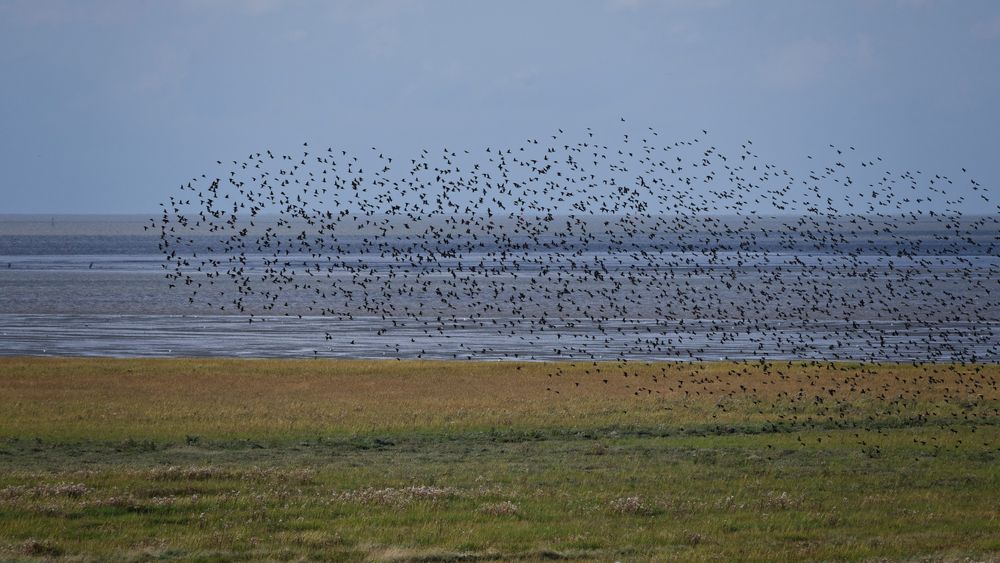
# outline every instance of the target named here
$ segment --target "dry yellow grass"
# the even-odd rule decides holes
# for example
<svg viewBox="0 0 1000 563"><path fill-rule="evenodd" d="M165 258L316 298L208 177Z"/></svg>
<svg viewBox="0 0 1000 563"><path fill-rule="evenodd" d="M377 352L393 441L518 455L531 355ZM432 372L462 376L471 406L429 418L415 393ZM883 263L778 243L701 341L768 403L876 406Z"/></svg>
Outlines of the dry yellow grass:
<svg viewBox="0 0 1000 563"><path fill-rule="evenodd" d="M155 360L5 358L0 361L0 436L113 439L131 437L174 439L188 435L218 437L307 435L314 433L348 434L420 430L435 431L521 427L572 427L584 420L588 426L701 422L744 422L772 419L780 412L829 415L861 404L879 408L918 410L983 408L997 399L998 366L861 366L779 362L767 364L705 363L533 363L329 360L249 360L217 359Z"/></svg>

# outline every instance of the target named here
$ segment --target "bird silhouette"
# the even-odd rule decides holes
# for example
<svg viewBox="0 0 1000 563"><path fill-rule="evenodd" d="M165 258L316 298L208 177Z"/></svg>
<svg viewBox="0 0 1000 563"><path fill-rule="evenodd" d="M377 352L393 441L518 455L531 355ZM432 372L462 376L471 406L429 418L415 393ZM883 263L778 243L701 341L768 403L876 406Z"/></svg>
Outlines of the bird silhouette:
<svg viewBox="0 0 1000 563"><path fill-rule="evenodd" d="M621 385L637 396L676 394L719 397L722 412L727 398L759 396L759 390L742 384L743 376L761 371L783 390L793 377L800 387L782 397L826 414L828 426L839 423L837 410L853 397L866 396L898 406L919 397L889 397L890 383L873 380L869 363L903 362L924 370L933 383L933 369L968 370L1000 358L1000 279L998 211L989 190L967 175L894 170L877 155L863 158L853 146L829 146L806 157L804 165L781 165L761 159L748 139L733 152L723 152L702 128L697 136L666 143L653 127L634 134L622 117L624 132L604 140L589 127L578 139L562 130L509 147L428 151L394 159L375 147L357 154L332 148L284 154L265 149L240 160L217 160L217 171L186 179L147 227L159 232L166 278L195 307L248 318L248 326L278 317L323 321L315 356L356 352L386 357L539 360L591 363L585 371L574 368L572 386L556 383L568 373L553 363L548 393ZM728 380L708 380L689 364L685 379L653 361L731 360ZM957 405L997 382L963 375L963 388L942 390L942 399ZM819 368L838 374L831 384L810 379Z"/></svg>

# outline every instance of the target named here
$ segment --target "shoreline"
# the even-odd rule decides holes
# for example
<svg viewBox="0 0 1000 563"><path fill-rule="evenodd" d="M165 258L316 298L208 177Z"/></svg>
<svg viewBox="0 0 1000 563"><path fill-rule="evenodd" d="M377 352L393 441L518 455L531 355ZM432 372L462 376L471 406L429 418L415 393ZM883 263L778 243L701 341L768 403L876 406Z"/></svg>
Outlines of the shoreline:
<svg viewBox="0 0 1000 563"><path fill-rule="evenodd" d="M945 361L882 360L876 361L848 359L792 358L700 359L677 359L663 360L639 358L613 359L573 358L559 360L500 357L496 358L451 359L439 358L415 358L324 356L229 356L225 355L183 356L116 356L112 355L6 354L0 351L0 366L6 362L28 361L159 362L211 362L340 363L432 364L457 365L543 365L596 364L605 365L709 365L776 365L780 364L805 367L825 366L844 367L895 367L956 366L966 368L1000 368L1000 360L995 362Z"/></svg>

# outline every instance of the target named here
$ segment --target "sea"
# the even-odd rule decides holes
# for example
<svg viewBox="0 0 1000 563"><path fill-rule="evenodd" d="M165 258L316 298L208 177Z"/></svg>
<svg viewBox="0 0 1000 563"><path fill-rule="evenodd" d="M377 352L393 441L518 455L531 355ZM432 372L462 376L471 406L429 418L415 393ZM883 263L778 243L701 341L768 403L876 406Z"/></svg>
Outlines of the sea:
<svg viewBox="0 0 1000 563"><path fill-rule="evenodd" d="M382 255L350 252L350 240L345 239L348 256L322 280L337 287L336 315L322 314L313 293L287 290L279 310L262 310L250 299L243 311L190 301L190 293L166 275L170 270L148 216L0 215L0 356L23 356L466 359L539 361L544 360L816 360L904 362L1000 361L1000 259L988 244L933 246L948 234L932 228L914 234L928 254L892 256L881 243L861 242L847 256L822 249L763 247L736 252L740 241L712 241L719 250L678 248L666 259L616 251L598 239L572 256L536 249L512 256L498 256L488 248L468 251L430 273L398 268ZM621 291L621 301L600 321L578 313L603 305L595 301L580 309L581 295L607 295L608 279L572 286L552 281L552 269L572 273L575 260L593 260L611 268L619 278L663 279L655 294L638 284ZM476 298L457 294L447 300L429 298L427 289L458 269L466 287L494 287ZM392 303L377 303L387 293L371 294L357 280L359 266L369 284L392 283ZM246 251L247 271L264 272L269 263L269 254ZM827 305L808 313L818 294ZM286 256L286 260L308 262L310 256ZM979 233L986 240L997 240L997 232ZM469 268L486 262L493 268Z"/></svg>

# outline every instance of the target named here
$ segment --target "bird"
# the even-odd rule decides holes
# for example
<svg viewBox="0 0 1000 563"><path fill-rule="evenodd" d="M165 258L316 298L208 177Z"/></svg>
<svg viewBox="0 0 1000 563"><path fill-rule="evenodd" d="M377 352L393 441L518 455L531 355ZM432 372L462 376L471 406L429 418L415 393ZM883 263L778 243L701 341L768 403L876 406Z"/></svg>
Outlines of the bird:
<svg viewBox="0 0 1000 563"><path fill-rule="evenodd" d="M906 362L934 381L934 369L965 370L1000 357L999 207L964 167L957 175L893 168L879 155L861 156L860 144L826 146L791 164L761 158L751 138L724 149L705 129L670 142L653 127L635 130L621 117L619 134L602 136L590 127L576 135L569 126L504 147L419 149L401 159L375 147L357 153L345 148L256 151L232 162L230 169L185 180L146 227L157 232L170 290L183 292L192 308L248 317L247 331L282 318L318 326L316 355L349 353L385 357L527 360L555 360L545 393L583 392L593 383L648 397L672 395L719 397L719 413L733 397L758 397L761 391L742 382L756 373L787 392L781 400L809 406L830 425L841 424L840 406L850 397L865 396L893 405L920 399L918 389L894 398L890 383L871 381L870 363ZM962 375L962 389L939 389L942 398L959 404L989 382ZM704 360L736 361L724 380L709 379L693 366ZM669 367L649 362L684 362L689 368L679 380ZM817 370L835 372L837 384L817 384ZM563 369L563 362L592 362L586 369Z"/></svg>

